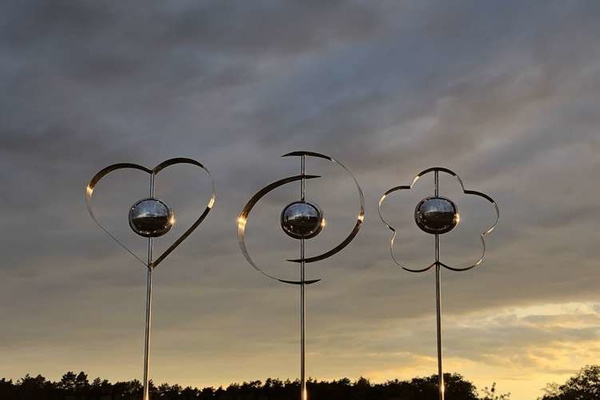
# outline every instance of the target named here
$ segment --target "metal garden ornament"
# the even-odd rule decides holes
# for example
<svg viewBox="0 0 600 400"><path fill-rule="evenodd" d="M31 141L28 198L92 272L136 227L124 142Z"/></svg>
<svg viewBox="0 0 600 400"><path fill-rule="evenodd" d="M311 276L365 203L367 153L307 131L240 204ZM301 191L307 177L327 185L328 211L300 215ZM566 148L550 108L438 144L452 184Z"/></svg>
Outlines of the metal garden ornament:
<svg viewBox="0 0 600 400"><path fill-rule="evenodd" d="M341 163L329 156L313 152L297 151L283 155L283 157L299 157L301 161L301 174L279 180L268 185L256 193L246 204L238 217L238 240L242 253L251 266L261 273L269 278L286 284L299 286L300 292L300 400L307 400L308 396L306 385L306 323L305 286L316 283L321 279L306 280L305 275L305 265L326 259L341 251L355 238L361 227L364 217L364 195L357 181L350 171ZM285 234L299 241L300 257L296 259L290 259L286 261L298 264L299 268L299 280L280 279L262 270L251 257L247 249L245 241L245 234L249 216L253 208L263 196L275 189L293 182L300 182L300 199L291 203L284 208L280 216L280 224ZM306 199L306 181L321 177L319 176L306 174L306 157L321 158L339 166L347 172L354 181L359 196L360 208L356 223L344 240L330 250L307 258L305 252L305 241L316 237L325 227L324 213L316 203Z"/></svg>
<svg viewBox="0 0 600 400"><path fill-rule="evenodd" d="M489 196L480 192L466 189L460 177L454 172L446 168L434 167L425 170L416 175L410 185L394 187L385 192L379 202L379 215L382 221L393 233L390 243L390 250L393 261L403 269L410 272L426 272L435 266L436 289L437 352L439 399L444 400L445 392L442 359L441 278L441 267L454 271L464 271L472 269L480 265L484 260L486 249L485 236L493 231L499 220L499 209L496 202ZM455 203L448 198L441 196L439 192L440 187L439 182L440 172L453 177L457 180L464 194L478 196L488 201L493 206L495 213L495 219L492 225L480 234L482 250L480 257L473 263L464 267L450 266L442 262L440 256L440 236L453 230L460 223L460 213ZM382 205L389 195L398 191L411 190L417 181L425 175L434 174L434 195L421 200L417 205L414 212L414 218L417 225L421 230L434 236L434 261L428 266L421 268L415 268L409 267L397 259L394 252L394 243L396 236L396 229L385 220L382 214Z"/></svg>
<svg viewBox="0 0 600 400"><path fill-rule="evenodd" d="M86 188L85 198L88 211L95 223L111 238L147 268L147 275L145 340L144 345L143 380L143 400L149 400L150 347L152 312L152 282L154 269L186 239L204 220L215 204L215 184L210 172L198 161L187 158L172 158L161 163L151 170L138 164L126 163L113 164L101 170L91 179ZM129 210L128 218L131 229L138 235L147 239L147 258L140 257L108 230L96 217L92 207L92 198L96 187L102 178L115 171L127 169L139 170L149 175L149 196L135 202ZM153 253L154 247L154 239L166 235L175 224L175 213L167 204L155 197L155 181L159 173L166 168L177 164L185 164L197 167L205 172L211 180L212 190L207 206L187 230L178 238L161 254L155 258Z"/></svg>

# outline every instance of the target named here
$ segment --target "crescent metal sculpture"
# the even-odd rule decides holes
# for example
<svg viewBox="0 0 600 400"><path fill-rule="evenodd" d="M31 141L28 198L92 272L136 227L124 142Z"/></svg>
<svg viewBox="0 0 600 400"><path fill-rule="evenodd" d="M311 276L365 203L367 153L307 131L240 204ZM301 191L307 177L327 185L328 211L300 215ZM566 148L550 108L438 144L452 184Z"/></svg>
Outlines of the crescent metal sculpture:
<svg viewBox="0 0 600 400"><path fill-rule="evenodd" d="M88 212L95 223L112 239L147 268L146 322L145 335L144 357L143 400L149 400L149 353L152 311L152 282L153 270L187 238L204 220L213 207L216 199L214 179L206 167L197 161L189 158L171 158L150 169L137 164L129 163L119 163L111 165L101 170L91 179L86 188L85 199ZM104 177L112 172L126 169L130 169L144 172L150 175L150 193L148 197L135 202L129 211L129 225L134 232L148 240L148 252L146 262L113 234L97 219L92 206L92 199L97 185ZM165 203L155 197L155 178L163 169L176 164L188 164L199 168L207 174L211 181L211 195L207 205L203 211L187 230L179 237L161 254L155 260L153 257L154 239L166 235L175 223L175 214Z"/></svg>
<svg viewBox="0 0 600 400"><path fill-rule="evenodd" d="M441 306L441 267L454 271L464 271L472 269L480 265L484 261L486 249L485 236L493 231L498 224L499 216L499 209L497 204L489 195L476 191L466 189L460 177L452 170L441 167L433 167L422 171L415 176L410 185L396 186L386 191L380 199L378 210L381 220L393 233L390 243L390 250L393 261L404 270L415 273L427 271L436 266L436 310L437 332L438 374L439 399L444 400L444 382L442 361ZM456 204L450 199L439 195L439 173L444 173L457 179L464 194L478 196L491 203L495 211L495 219L492 225L480 233L482 252L477 261L465 267L450 266L440 261L440 236L454 229L460 223L460 215ZM390 194L403 190L411 190L417 181L422 177L430 173L434 173L434 195L421 200L416 206L414 214L416 224L423 231L435 236L435 261L424 268L410 268L404 264L399 262L394 253L394 243L396 236L396 229L383 218L382 211L382 205Z"/></svg>
<svg viewBox="0 0 600 400"><path fill-rule="evenodd" d="M344 240L330 250L314 256L308 257L302 256L296 259L288 259L287 261L295 263L311 263L323 260L332 256L344 249L355 237L358 233L364 220L365 208L363 192L356 179L349 169L340 162L329 156L318 153L305 151L296 151L284 155L281 157L291 157L293 156L302 158L302 174L293 176L276 181L266 186L255 194L247 203L238 217L238 227L237 231L239 244L243 254L246 259L257 271L270 278L284 283L293 284L311 284L320 281L320 279L309 281L293 281L281 279L267 273L254 262L249 253L245 241L245 233L247 221L250 213L260 199L273 190L279 187L299 180L304 188L304 181L319 178L321 177L317 175L305 175L304 163L305 157L314 157L324 159L336 164L342 168L350 175L354 182L358 192L360 201L360 208L356 222L353 228ZM302 192L300 201L305 201L305 196ZM314 236L306 237L303 239L308 239L315 236L321 231L319 229Z"/></svg>
<svg viewBox="0 0 600 400"><path fill-rule="evenodd" d="M329 156L319 153L304 151L296 151L284 155L281 157L301 157L301 173L296 175L273 182L257 192L245 205L238 217L237 232L239 243L242 253L250 265L262 274L271 279L287 284L300 286L300 335L301 339L300 360L301 377L300 382L300 400L307 400L305 355L306 337L305 286L319 282L320 279L305 280L305 265L329 258L344 249L356 236L359 231L364 220L365 207L364 202L364 195L355 177L346 166ZM300 267L300 280L281 279L266 272L257 265L251 257L247 249L245 241L246 227L249 216L255 205L268 193L277 188L293 182L300 182L300 200L293 202L285 207L281 214L280 220L282 228L287 235L300 241L300 257L295 259L287 259L288 262L297 263ZM305 257L305 241L315 237L321 232L325 225L322 210L314 203L306 201L306 181L320 177L319 175L306 175L306 157L311 157L323 159L338 165L348 173L355 183L359 196L360 208L356 222L349 234L337 245L325 252L309 257Z"/></svg>

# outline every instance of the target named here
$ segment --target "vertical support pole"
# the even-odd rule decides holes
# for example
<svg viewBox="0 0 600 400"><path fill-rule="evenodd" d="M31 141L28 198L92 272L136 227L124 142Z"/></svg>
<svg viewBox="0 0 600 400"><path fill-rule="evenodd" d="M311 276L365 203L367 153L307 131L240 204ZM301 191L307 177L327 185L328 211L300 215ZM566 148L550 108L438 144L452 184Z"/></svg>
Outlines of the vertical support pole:
<svg viewBox="0 0 600 400"><path fill-rule="evenodd" d="M305 291L305 264L304 260L305 254L305 240L301 238L300 245L300 256L301 260L300 267L300 326L301 351L300 362L300 367L301 371L300 378L300 400L307 400L308 398L306 382L306 314ZM301 181L301 200L305 201L306 184L304 176ZM305 176L306 169L305 165L306 155L301 155L301 174Z"/></svg>
<svg viewBox="0 0 600 400"><path fill-rule="evenodd" d="M307 400L308 396L307 394L306 377L306 314L305 291L305 264L302 260L300 273L301 285L300 301L301 305L300 309L301 335L301 400ZM304 239L301 239L301 258L304 259L305 248Z"/></svg>
<svg viewBox="0 0 600 400"><path fill-rule="evenodd" d="M440 400L444 400L445 385L444 381L442 359L442 324L441 315L442 311L441 296L441 267L439 263L439 235L435 235L436 247L436 266L435 270L436 276L436 310L437 332L437 347L438 369L438 375L439 397Z"/></svg>
<svg viewBox="0 0 600 400"><path fill-rule="evenodd" d="M441 276L440 253L440 239L438 233L435 236L435 257L436 291L436 313L437 335L438 382L439 396L439 400L444 400L445 396L445 386L443 373L442 352L442 320L441 315L442 311L441 296ZM435 189L435 196L439 196L439 171L434 171Z"/></svg>
<svg viewBox="0 0 600 400"><path fill-rule="evenodd" d="M146 314L145 338L144 349L144 360L143 383L143 388L144 392L143 396L143 400L149 400L149 374L150 366L149 362L150 354L151 320L152 318L152 290L153 268L148 265L147 278ZM148 255L149 265L151 264L152 250L153 245L152 240L150 237L148 247L149 248Z"/></svg>
<svg viewBox="0 0 600 400"><path fill-rule="evenodd" d="M149 392L150 348L151 329L152 311L152 292L153 268L152 264L153 260L153 238L148 238L147 272L146 311L145 339L144 346L143 395L143 400L149 400L150 398ZM150 197L154 197L155 195L154 174L151 174L150 185Z"/></svg>
<svg viewBox="0 0 600 400"><path fill-rule="evenodd" d="M306 173L306 156L302 154L301 159L301 173L302 177L301 182L301 189L300 193L301 199L303 202L305 200L306 188L306 180L304 176Z"/></svg>

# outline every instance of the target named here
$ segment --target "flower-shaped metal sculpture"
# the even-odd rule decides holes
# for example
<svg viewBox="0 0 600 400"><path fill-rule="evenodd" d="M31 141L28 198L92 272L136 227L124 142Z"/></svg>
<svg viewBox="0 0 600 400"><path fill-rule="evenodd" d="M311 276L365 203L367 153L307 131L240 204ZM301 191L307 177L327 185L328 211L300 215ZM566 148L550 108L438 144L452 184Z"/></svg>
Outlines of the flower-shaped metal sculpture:
<svg viewBox="0 0 600 400"><path fill-rule="evenodd" d="M390 250L393 261L403 269L410 272L425 272L435 266L436 280L436 305L437 339L439 394L440 400L444 400L444 384L442 358L441 285L441 267L454 271L465 271L479 266L484 259L486 250L485 236L493 231L499 221L499 209L496 202L489 196L480 192L466 189L461 178L454 172L444 167L433 167L420 172L415 176L410 185L393 187L384 193L379 202L379 215L382 221L393 233L390 243ZM460 223L460 214L456 205L451 199L441 196L439 192L439 176L441 172L456 178L464 194L477 196L483 198L493 205L495 213L495 219L492 225L480 233L482 251L480 257L473 263L465 267L450 266L440 261L440 236L454 229ZM436 237L434 246L435 256L433 263L422 268L411 268L398 260L394 252L394 243L396 236L396 229L385 220L382 214L382 206L389 195L395 192L405 190L411 190L417 181L425 175L434 174L434 195L423 199L417 205L414 212L415 223L423 231Z"/></svg>
<svg viewBox="0 0 600 400"><path fill-rule="evenodd" d="M149 353L151 330L152 308L152 281L154 269L186 239L204 220L213 207L216 199L215 184L211 174L202 164L195 160L187 158L172 158L161 163L152 169L147 168L137 164L129 163L120 163L111 165L101 170L91 179L86 188L85 199L88 212L95 223L111 238L147 268L146 317L143 374L143 400L149 400ZM203 211L187 230L178 238L161 254L157 258L153 258L154 239L166 235L175 224L175 213L162 201L155 197L155 178L163 169L177 164L188 164L199 168L207 174L211 180L212 190L210 198L207 205ZM129 248L106 228L96 217L92 205L92 200L97 184L107 175L113 171L131 169L141 171L149 175L149 197L136 201L129 210L128 218L131 229L138 235L147 239L147 259L145 260Z"/></svg>
<svg viewBox="0 0 600 400"><path fill-rule="evenodd" d="M300 381L300 400L307 400L305 352L306 346L306 320L305 297L305 286L319 282L321 279L305 280L305 265L326 259L341 251L353 240L358 233L364 220L364 195L356 179L348 169L338 161L329 156L318 153L305 151L297 151L281 156L285 157L301 157L301 174L282 179L272 183L257 192L246 204L238 217L238 240L243 255L253 268L269 278L287 284L300 286L300 336L301 340L300 357L301 376ZM300 268L300 275L299 280L289 280L277 278L261 269L250 256L245 243L245 233L249 214L261 198L278 187L300 180L300 200L292 202L283 209L280 218L281 227L286 234L300 242L300 258L287 260L288 262L297 263ZM305 241L315 237L325 228L325 222L322 211L317 204L306 200L306 180L320 177L316 175L306 175L306 157L313 157L323 159L338 165L346 171L354 181L359 195L360 207L356 223L346 238L336 246L326 252L310 257L305 257Z"/></svg>

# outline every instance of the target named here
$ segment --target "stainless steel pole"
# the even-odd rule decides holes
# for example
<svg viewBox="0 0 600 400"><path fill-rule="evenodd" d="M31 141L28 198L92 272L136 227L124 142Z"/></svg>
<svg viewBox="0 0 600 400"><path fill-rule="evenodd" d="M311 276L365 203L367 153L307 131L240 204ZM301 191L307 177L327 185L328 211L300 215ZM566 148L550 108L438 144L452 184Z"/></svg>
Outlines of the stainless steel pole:
<svg viewBox="0 0 600 400"><path fill-rule="evenodd" d="M300 324L301 352L300 366L301 370L300 386L301 394L300 399L304 400L308 399L306 383L306 313L305 290L305 264L304 260L305 254L305 240L301 238L300 245L300 256L301 260L300 267ZM304 201L306 193L306 183L304 177L301 181L301 200ZM306 170L306 157L304 154L301 158L301 174L305 176Z"/></svg>
<svg viewBox="0 0 600 400"><path fill-rule="evenodd" d="M301 342L301 400L307 400L308 396L307 394L306 379L306 315L305 292L305 262L302 260L300 268L301 268L300 275L301 282L300 303ZM304 259L305 249L304 239L301 239L301 258Z"/></svg>
<svg viewBox="0 0 600 400"><path fill-rule="evenodd" d="M445 385L444 381L442 359L442 337L441 302L441 268L440 264L436 264L435 274L436 272L436 308L437 330L437 346L438 368L439 399L444 400ZM436 237L436 255L439 255L439 239L437 234Z"/></svg>
<svg viewBox="0 0 600 400"><path fill-rule="evenodd" d="M442 352L442 322L441 315L442 311L441 296L441 276L440 253L440 244L439 235L435 234L435 260L436 264L435 268L436 280L436 313L437 335L437 347L438 369L438 378L439 400L444 400L445 396L445 386L443 373ZM435 188L435 196L439 196L439 172L436 170L434 174Z"/></svg>
<svg viewBox="0 0 600 400"><path fill-rule="evenodd" d="M151 328L152 314L152 298L153 268L152 264L153 260L153 238L148 238L147 275L146 309L145 341L144 346L143 396L143 400L150 400L149 389L150 351ZM154 197L155 193L154 174L151 174L150 187L150 197Z"/></svg>

